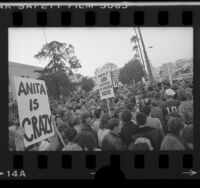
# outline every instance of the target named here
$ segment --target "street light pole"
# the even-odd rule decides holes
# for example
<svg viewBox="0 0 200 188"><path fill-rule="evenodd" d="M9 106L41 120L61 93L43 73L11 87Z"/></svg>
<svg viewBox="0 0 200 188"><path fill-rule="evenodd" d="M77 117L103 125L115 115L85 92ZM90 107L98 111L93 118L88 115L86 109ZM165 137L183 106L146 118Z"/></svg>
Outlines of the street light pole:
<svg viewBox="0 0 200 188"><path fill-rule="evenodd" d="M143 42L142 34L139 27L138 28L139 34L141 41L141 42L143 49L146 62L148 72L150 81L153 82L154 82L154 78L152 72L150 64L147 53L145 48L144 41Z"/></svg>

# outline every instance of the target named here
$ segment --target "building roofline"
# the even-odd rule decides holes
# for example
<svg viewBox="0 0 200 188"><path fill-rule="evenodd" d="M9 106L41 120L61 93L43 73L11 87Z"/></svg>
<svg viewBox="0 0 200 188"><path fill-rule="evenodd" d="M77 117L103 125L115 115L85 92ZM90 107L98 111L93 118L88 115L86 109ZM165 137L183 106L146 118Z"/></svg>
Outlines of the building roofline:
<svg viewBox="0 0 200 188"><path fill-rule="evenodd" d="M41 70L45 68L43 67L36 66L24 64L16 62L9 61L9 66L18 66L19 67L20 66L25 68L32 67L30 68L40 69Z"/></svg>

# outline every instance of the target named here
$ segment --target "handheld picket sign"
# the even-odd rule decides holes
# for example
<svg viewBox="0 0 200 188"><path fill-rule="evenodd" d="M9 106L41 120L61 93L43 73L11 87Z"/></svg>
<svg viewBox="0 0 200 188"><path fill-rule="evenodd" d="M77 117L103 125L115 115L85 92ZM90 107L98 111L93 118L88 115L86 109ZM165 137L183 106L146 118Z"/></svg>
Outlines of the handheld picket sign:
<svg viewBox="0 0 200 188"><path fill-rule="evenodd" d="M98 78L99 89L101 100L110 98L114 97L114 93L113 86L111 78L111 75L109 71L106 71L102 73L97 76Z"/></svg>
<svg viewBox="0 0 200 188"><path fill-rule="evenodd" d="M54 135L54 131L53 126L51 119L52 119L49 103L47 91L45 84L45 82L41 80L33 79L18 77L14 77L14 81L18 108L20 124L24 129L25 130L24 139L24 143L25 147L27 147L41 141L46 139Z"/></svg>

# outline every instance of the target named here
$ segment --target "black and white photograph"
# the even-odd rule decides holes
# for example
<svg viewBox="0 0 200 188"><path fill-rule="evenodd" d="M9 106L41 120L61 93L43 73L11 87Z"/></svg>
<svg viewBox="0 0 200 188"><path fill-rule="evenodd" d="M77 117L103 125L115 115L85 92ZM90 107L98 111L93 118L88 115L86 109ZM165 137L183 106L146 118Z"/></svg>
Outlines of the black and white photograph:
<svg viewBox="0 0 200 188"><path fill-rule="evenodd" d="M8 130L9 136L9 151L132 151L193 151L193 145L193 27L187 27L71 27L67 28L57 27L9 27L8 32L8 38L9 100Z"/></svg>

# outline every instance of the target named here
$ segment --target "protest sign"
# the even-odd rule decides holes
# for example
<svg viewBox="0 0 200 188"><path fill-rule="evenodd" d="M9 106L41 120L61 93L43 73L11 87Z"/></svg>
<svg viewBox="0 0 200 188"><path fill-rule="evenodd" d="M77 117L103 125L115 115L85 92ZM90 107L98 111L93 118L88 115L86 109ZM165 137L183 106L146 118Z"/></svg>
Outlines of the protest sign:
<svg viewBox="0 0 200 188"><path fill-rule="evenodd" d="M102 99L106 99L114 97L114 93L112 81L111 79L111 75L109 71L105 71L107 72L104 72L98 75L98 82L100 94L101 99L104 100Z"/></svg>
<svg viewBox="0 0 200 188"><path fill-rule="evenodd" d="M112 73L113 87L119 87L118 74L117 70L114 70Z"/></svg>
<svg viewBox="0 0 200 188"><path fill-rule="evenodd" d="M18 109L20 124L24 129L25 130L24 139L24 143L25 147L27 147L38 142L48 138L54 135L54 131L52 118L49 103L47 91L45 84L45 82L40 80L18 77L14 77L14 82L18 107Z"/></svg>

